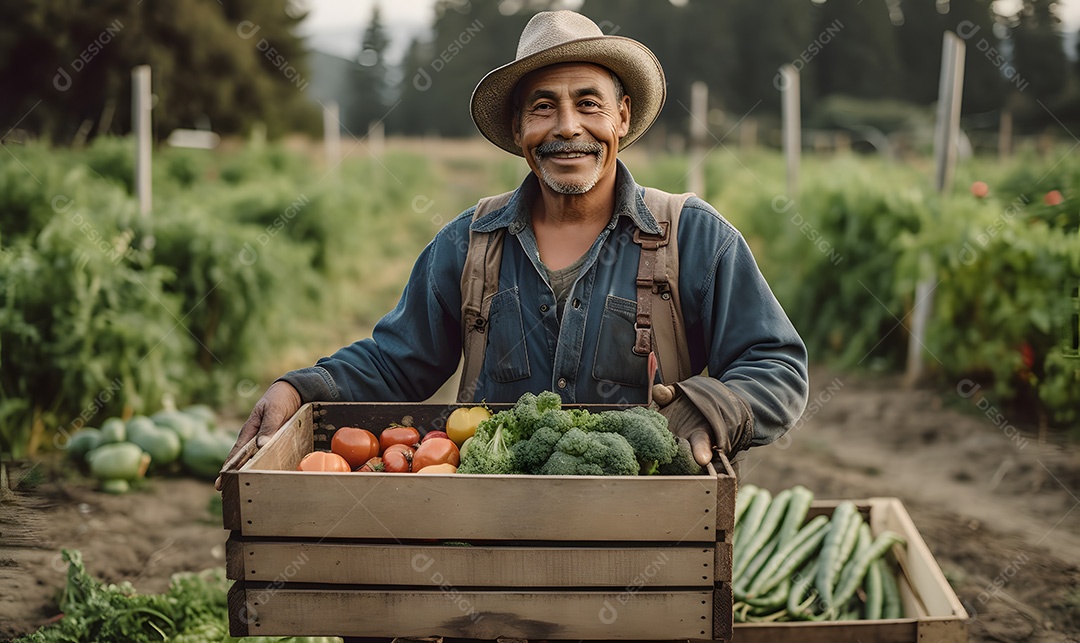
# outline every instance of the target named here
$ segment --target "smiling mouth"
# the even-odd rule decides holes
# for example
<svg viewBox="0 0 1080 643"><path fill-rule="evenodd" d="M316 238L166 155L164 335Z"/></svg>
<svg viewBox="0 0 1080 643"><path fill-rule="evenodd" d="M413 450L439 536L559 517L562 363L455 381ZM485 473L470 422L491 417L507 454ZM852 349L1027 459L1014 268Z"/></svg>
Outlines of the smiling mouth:
<svg viewBox="0 0 1080 643"><path fill-rule="evenodd" d="M547 155L552 158L565 159L572 159L581 158L590 155L591 153L588 154L583 152L565 152L561 153L558 153Z"/></svg>

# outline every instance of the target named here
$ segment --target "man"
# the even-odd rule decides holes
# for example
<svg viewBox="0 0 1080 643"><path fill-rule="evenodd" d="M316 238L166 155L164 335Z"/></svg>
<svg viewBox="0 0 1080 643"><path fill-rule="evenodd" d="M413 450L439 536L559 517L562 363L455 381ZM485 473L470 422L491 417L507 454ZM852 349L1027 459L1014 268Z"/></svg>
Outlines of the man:
<svg viewBox="0 0 1080 643"><path fill-rule="evenodd" d="M644 45L624 37L606 36L587 18L571 11L541 12L523 29L515 61L490 72L475 88L471 114L480 132L500 148L524 157L532 171L514 193L483 201L448 224L420 255L397 307L379 322L372 335L307 368L286 374L269 388L242 429L235 449L257 435L261 444L306 401L416 401L427 399L456 371L465 345L466 366L460 401L514 402L525 391L554 390L568 403L645 403L655 396L673 432L689 439L699 463L710 461L714 448L729 454L777 439L798 419L808 395L805 347L762 277L744 239L710 205L695 197L678 201L676 239L663 237L669 223L654 217L672 203L672 195L647 196L616 156L650 127L665 101L665 79L659 62ZM677 246L677 289L654 296L640 284L653 284L641 241L644 237ZM660 350L663 385L652 379L649 351L678 342L685 355L676 375L672 350ZM666 312L651 301L676 301L673 339L660 330ZM472 279L467 271L496 256L489 278ZM486 287L482 310L463 313L478 296L471 287ZM495 246L498 254L473 260L471 253ZM470 340L479 341L479 352L470 357ZM645 200L661 204L652 212Z"/></svg>

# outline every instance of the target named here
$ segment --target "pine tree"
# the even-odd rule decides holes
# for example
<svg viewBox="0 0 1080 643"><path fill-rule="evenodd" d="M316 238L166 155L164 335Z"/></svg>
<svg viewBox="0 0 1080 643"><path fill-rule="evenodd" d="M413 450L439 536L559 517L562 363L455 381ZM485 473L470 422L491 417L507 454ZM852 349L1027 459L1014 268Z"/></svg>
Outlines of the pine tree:
<svg viewBox="0 0 1080 643"><path fill-rule="evenodd" d="M370 127L386 118L391 107L391 92L388 83L389 67L386 58L386 52L389 45L389 37L382 22L380 7L377 3L373 8L368 24L363 32L360 42L360 48L355 60L350 97L343 109L343 124L346 130L357 138L364 138Z"/></svg>

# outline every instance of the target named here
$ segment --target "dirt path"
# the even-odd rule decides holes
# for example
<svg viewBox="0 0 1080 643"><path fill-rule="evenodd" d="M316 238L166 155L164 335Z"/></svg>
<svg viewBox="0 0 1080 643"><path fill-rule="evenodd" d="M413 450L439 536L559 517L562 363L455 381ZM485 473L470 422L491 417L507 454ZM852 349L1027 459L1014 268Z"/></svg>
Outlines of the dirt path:
<svg viewBox="0 0 1080 643"><path fill-rule="evenodd" d="M952 585L971 614L971 641L1034 642L1080 641L1080 459L1075 446L1038 445L1030 434L1017 434L1008 423L1003 430L979 413L977 396L966 400L951 392L905 391L897 381L814 371L811 405L803 422L780 444L751 451L742 467L743 480L775 490L802 483L822 498L857 498L892 495L901 499ZM0 640L34 630L57 613L56 599L66 573L59 557L60 548L79 548L91 573L112 583L130 579L140 591L163 592L172 573L224 565L225 534L213 504L217 496L209 483L181 478L151 478L144 489L121 497L93 492L91 484L72 475L62 459L43 462L44 481L0 509ZM451 386L441 396L453 395Z"/></svg>

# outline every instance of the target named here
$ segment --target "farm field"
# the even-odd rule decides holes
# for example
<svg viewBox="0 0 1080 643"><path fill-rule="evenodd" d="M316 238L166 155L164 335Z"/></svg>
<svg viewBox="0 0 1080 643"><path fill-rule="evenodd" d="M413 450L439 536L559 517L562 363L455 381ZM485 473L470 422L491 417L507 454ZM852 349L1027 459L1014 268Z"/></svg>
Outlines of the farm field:
<svg viewBox="0 0 1080 643"><path fill-rule="evenodd" d="M764 273L811 349L813 390L804 419L778 444L750 451L742 465L742 481L776 490L802 483L820 498L899 497L972 617L972 641L1070 641L1080 629L1080 458L1076 446L1080 374L1069 357L1071 283L1080 273L1080 170L1029 150L1004 167L978 158L961 163L953 192L941 198L930 189L928 160L898 165L844 154L807 157L801 195L784 196L782 158L763 149L733 157L718 151L706 160L707 198L747 236ZM133 198L124 182L127 141L100 140L82 153L31 147L0 163L0 198L12 223L4 226L2 289L25 317L5 316L0 327L5 349L17 340L21 356L52 355L57 333L101 332L40 311L70 300L95 310L85 284L74 277L41 298L32 271L15 271L62 254L85 253L78 270L100 270L101 289L153 288L161 301L128 301L142 307L110 328L138 319L143 335L124 334L73 357L91 365L76 378L43 358L32 374L5 358L5 399L37 398L5 408L4 457L16 495L0 506L0 586L21 588L0 604L0 639L27 634L58 615L57 598L66 577L59 550L79 549L91 574L109 582L131 581L141 592L163 592L171 574L223 566L225 537L213 483L170 472L151 474L128 495L105 495L65 454L63 432L114 415L153 414L168 404L206 403L219 411L218 426L236 431L263 387L284 370L302 366L368 333L379 315L394 304L414 258L439 227L483 196L515 187L524 163L504 160L477 141L393 141L382 159L357 152L335 170L319 166L320 150L299 140L260 150L237 144L211 156L164 151L158 160L154 189L162 205L155 250L111 253L87 232L129 222ZM926 338L927 377L912 388L902 378L913 289L929 265L939 284ZM685 189L687 158L631 149L624 159L639 182L671 190ZM30 195L15 188L26 170L45 179ZM138 360L142 369L114 373L109 366ZM57 210L56 194L68 196L79 208ZM971 193L974 180L989 184L987 197ZM1043 199L1053 189L1065 194L1062 204ZM432 401L451 401L449 384ZM261 259L244 261L246 243ZM117 377L116 396L100 402ZM49 331L27 336L27 326Z"/></svg>

